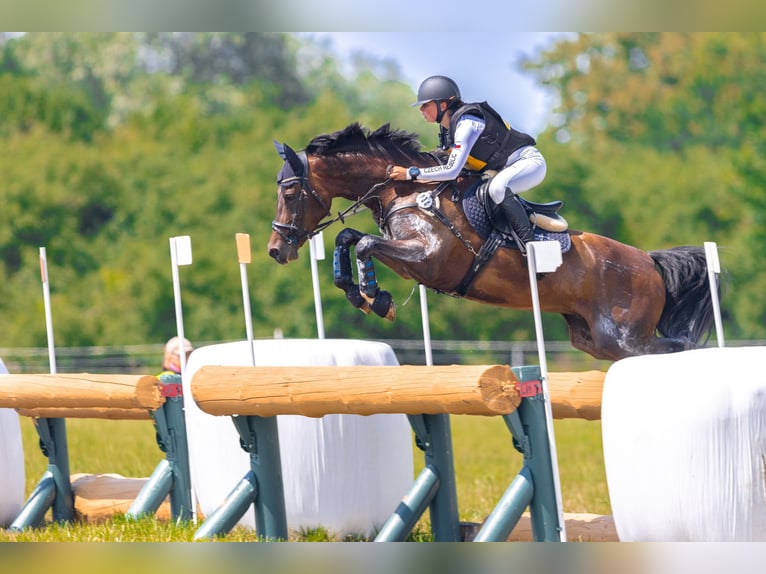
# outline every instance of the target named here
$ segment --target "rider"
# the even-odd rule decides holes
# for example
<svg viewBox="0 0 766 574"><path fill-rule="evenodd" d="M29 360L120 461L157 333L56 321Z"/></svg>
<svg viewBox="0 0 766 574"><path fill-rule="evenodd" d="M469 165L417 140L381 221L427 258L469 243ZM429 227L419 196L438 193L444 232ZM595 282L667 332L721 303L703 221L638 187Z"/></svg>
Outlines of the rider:
<svg viewBox="0 0 766 574"><path fill-rule="evenodd" d="M540 184L546 175L546 161L537 148L533 137L510 127L487 102L473 103L464 103L458 85L449 77L437 75L426 78L420 85L414 106L418 106L426 121L438 123L440 127L440 142L442 149L449 150L450 154L445 164L427 168L393 166L388 175L395 180L413 180L444 181L456 179L464 167L477 171L494 170L499 172L490 182L488 191L491 198L501 209L520 241L519 250L526 255L526 243L534 239L533 230L525 209L515 196Z"/></svg>

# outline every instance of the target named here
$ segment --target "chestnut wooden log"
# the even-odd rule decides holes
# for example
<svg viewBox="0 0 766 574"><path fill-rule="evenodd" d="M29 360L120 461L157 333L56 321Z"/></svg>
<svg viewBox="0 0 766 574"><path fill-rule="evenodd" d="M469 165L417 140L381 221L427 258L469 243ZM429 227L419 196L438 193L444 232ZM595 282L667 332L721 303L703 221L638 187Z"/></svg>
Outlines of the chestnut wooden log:
<svg viewBox="0 0 766 574"><path fill-rule="evenodd" d="M149 478L129 478L118 474L72 474L71 479L72 489L74 497L74 506L75 518L90 523L100 523L119 514L126 514ZM156 514L156 519L164 521L170 520L171 514L169 495L159 507Z"/></svg>
<svg viewBox="0 0 766 574"><path fill-rule="evenodd" d="M605 372L594 370L582 372L554 372L548 373L548 385L553 416L555 419L574 418L589 420L601 420L601 400L605 375Z"/></svg>
<svg viewBox="0 0 766 574"><path fill-rule="evenodd" d="M149 410L141 408L128 409L118 408L98 407L76 408L59 408L52 407L48 408L21 408L17 409L18 414L23 416L43 418L64 418L95 419L118 420L151 420L151 415Z"/></svg>
<svg viewBox="0 0 766 574"><path fill-rule="evenodd" d="M572 542L619 542L613 517L586 513L564 513L564 517L567 541ZM530 515L528 512L523 514L509 536L508 541L530 542L534 540Z"/></svg>
<svg viewBox="0 0 766 574"><path fill-rule="evenodd" d="M499 415L513 412L520 403L516 377L508 365L450 366L404 366L347 366L269 367L203 366L194 374L191 384L194 399L202 410L213 415L247 415L270 416L281 414L293 414L319 418L327 413L369 415L378 413Z"/></svg>
<svg viewBox="0 0 766 574"><path fill-rule="evenodd" d="M5 375L0 377L0 408L13 408L23 410L27 416L49 416L54 413L57 417L67 417L71 413L82 413L90 409L111 409L129 411L138 409L146 411L158 409L164 402L164 398L161 394L159 381L156 377L147 375L92 374L82 373L80 374L27 374Z"/></svg>

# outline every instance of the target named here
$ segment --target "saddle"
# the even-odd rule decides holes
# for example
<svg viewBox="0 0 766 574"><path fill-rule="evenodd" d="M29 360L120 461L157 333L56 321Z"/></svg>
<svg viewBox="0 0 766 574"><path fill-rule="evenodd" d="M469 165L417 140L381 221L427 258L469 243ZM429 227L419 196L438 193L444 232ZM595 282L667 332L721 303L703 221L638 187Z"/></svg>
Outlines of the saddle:
<svg viewBox="0 0 766 574"><path fill-rule="evenodd" d="M558 212L563 205L563 201L554 201L546 203L534 203L520 196L516 197L525 208L533 225L547 231L560 233L568 230L568 223ZM490 180L479 182L475 190L476 198L482 206L489 220L495 228L504 233L510 235L510 226L503 216L499 205L492 201L488 193Z"/></svg>
<svg viewBox="0 0 766 574"><path fill-rule="evenodd" d="M510 226L503 216L499 206L489 197L488 190L489 180L482 180L466 188L462 193L462 197L452 197L462 204L463 209L470 224L483 239L487 239L494 234L499 234L503 239L500 246L517 248L510 232ZM567 232L568 223L558 212L563 205L563 201L555 201L547 203L535 203L518 196L521 203L526 209L533 224L535 240L557 240L561 245L562 254L567 252L571 246L571 240Z"/></svg>

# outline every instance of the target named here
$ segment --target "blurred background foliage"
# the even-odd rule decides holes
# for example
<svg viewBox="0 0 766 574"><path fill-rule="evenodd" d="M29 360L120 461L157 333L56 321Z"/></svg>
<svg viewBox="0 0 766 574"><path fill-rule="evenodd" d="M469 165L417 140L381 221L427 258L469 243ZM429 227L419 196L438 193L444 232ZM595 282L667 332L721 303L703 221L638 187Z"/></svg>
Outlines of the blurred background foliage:
<svg viewBox="0 0 766 574"><path fill-rule="evenodd" d="M420 133L424 148L436 147L436 132L409 106L416 88L403 82L397 63L359 55L345 73L330 46L307 37L272 33L31 33L0 38L0 347L41 347L47 345L38 260L40 246L47 250L56 343L66 347L158 343L175 334L175 322L168 237L191 235L194 263L180 269L186 335L194 341L232 340L244 337L241 288L234 238L238 232L250 233L254 259L248 269L255 336L315 337L316 327L307 247L298 261L281 267L268 258L265 248L275 210L275 176L282 163L272 146L273 138L300 149L313 137L358 121L373 129L384 123ZM722 300L727 338L766 339L765 263L766 228L766 33L604 33L572 35L518 65L558 97L550 124L537 138L549 165L547 181L526 196L533 201L565 200L564 214L573 228L600 233L647 250L716 240L729 283ZM326 256L319 269L326 337L417 340L423 333L416 286L378 264L379 281L398 301L398 318L392 324L353 309L332 282L332 248L339 224L324 233ZM431 293L428 301L433 339L534 340L532 313L502 310ZM558 316L545 316L546 340L567 340L564 322ZM370 217L358 214L346 225L376 233Z"/></svg>

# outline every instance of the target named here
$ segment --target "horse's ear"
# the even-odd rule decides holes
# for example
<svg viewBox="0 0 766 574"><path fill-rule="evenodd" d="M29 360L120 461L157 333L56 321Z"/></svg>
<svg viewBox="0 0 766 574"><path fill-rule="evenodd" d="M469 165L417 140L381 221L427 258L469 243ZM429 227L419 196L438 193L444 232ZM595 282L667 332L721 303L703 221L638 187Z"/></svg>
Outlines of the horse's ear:
<svg viewBox="0 0 766 574"><path fill-rule="evenodd" d="M285 160L287 159L285 153L284 149L284 145L280 143L276 140L274 138L273 143L273 144L276 150L282 159Z"/></svg>
<svg viewBox="0 0 766 574"><path fill-rule="evenodd" d="M288 162L296 176L301 177L304 175L304 164L298 156L296 152L286 144L284 143L283 148L285 156L285 160Z"/></svg>

